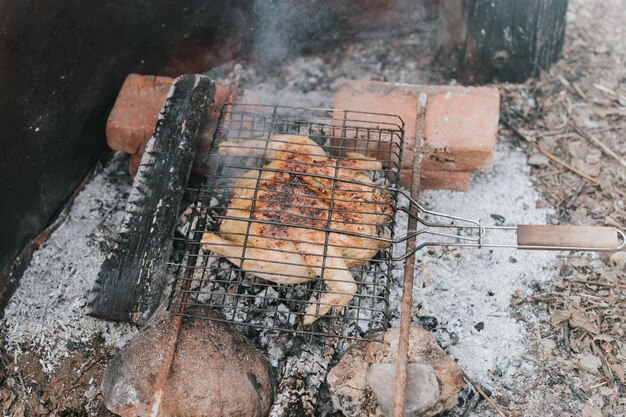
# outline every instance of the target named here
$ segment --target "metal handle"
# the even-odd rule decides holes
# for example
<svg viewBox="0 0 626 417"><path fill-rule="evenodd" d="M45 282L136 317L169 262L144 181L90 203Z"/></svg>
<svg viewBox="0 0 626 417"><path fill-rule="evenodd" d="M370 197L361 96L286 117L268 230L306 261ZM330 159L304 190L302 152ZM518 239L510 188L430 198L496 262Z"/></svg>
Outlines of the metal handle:
<svg viewBox="0 0 626 417"><path fill-rule="evenodd" d="M424 228L412 231L396 240L405 240L412 236L425 235L435 236L445 240L433 241L426 241L416 245L415 249L407 253L403 258L420 249L430 246L456 246L486 248L508 248L532 250L610 251L618 251L626 247L626 234L622 230L612 227L594 227L563 225L557 226L545 225L485 226L479 221L427 210L420 205L407 193L402 190L394 189L409 199L411 204L409 208L403 210L418 221ZM500 232L512 232L517 231L517 242L505 243L495 240L493 234ZM445 222L435 222L424 219L420 214L436 218L445 219Z"/></svg>
<svg viewBox="0 0 626 417"><path fill-rule="evenodd" d="M563 225L558 226L544 225L517 225L517 245L519 249L544 250L566 250L570 249L574 250L593 251L612 251L622 249L626 243L624 232L613 227L594 227ZM621 237L622 242L619 241Z"/></svg>

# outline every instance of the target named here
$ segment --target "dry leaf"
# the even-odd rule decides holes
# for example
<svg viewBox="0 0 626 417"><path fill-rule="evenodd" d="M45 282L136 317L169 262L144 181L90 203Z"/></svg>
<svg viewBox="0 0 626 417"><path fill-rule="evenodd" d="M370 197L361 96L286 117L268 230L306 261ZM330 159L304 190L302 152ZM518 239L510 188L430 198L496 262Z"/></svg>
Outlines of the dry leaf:
<svg viewBox="0 0 626 417"><path fill-rule="evenodd" d="M625 373L624 366L619 363L615 363L610 365L610 367L613 372L621 382L622 384L626 383L626 377Z"/></svg>
<svg viewBox="0 0 626 417"><path fill-rule="evenodd" d="M581 311L575 311L571 313L570 322L571 326L584 329L586 331L595 335L599 333L599 330L596 324L585 316Z"/></svg>
<svg viewBox="0 0 626 417"><path fill-rule="evenodd" d="M551 321L553 325L557 325L566 320L567 320L571 317L571 313L570 311L560 310L556 310L553 314L551 318Z"/></svg>
<svg viewBox="0 0 626 417"><path fill-rule="evenodd" d="M6 415L7 415L9 410L11 407L13 403L16 398L16 396L12 391L8 391L8 392L2 395L3 402L2 403L2 410L5 416Z"/></svg>

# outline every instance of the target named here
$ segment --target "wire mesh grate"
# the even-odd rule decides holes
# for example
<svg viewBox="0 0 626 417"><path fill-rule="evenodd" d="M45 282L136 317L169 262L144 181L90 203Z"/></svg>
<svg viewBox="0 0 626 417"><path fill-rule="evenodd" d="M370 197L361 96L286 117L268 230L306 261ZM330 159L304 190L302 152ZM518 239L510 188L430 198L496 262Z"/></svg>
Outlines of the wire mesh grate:
<svg viewBox="0 0 626 417"><path fill-rule="evenodd" d="M383 242L393 239L397 196L393 190L398 183L405 125L399 116L351 111L237 104L224 106L206 159L202 184L189 190L194 200L182 216L174 243L182 248L182 257L171 262L176 278L169 308L175 314L192 315L193 306L207 306L221 312L221 320L254 328L360 339L387 328L389 317L389 296L392 268L392 246Z"/></svg>

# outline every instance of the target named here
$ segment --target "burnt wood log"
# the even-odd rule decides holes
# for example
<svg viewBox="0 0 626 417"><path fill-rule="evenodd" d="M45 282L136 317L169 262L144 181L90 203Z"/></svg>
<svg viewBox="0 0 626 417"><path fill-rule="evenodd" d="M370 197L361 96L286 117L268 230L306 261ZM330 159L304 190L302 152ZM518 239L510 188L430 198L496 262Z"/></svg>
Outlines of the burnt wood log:
<svg viewBox="0 0 626 417"><path fill-rule="evenodd" d="M183 75L175 80L159 117L153 136L148 143L129 198L126 217L118 240L113 250L104 261L94 289L94 294L90 314L100 318L141 324L145 324L161 302L167 282L166 266L171 254L171 241L178 216L184 188L188 180L200 130L206 119L207 111L215 92L215 84L210 78L200 75Z"/></svg>
<svg viewBox="0 0 626 417"><path fill-rule="evenodd" d="M441 31L438 62L456 71L458 78L467 83L485 83L493 80L519 82L538 75L541 70L549 68L560 56L564 41L568 0L441 0L440 7Z"/></svg>

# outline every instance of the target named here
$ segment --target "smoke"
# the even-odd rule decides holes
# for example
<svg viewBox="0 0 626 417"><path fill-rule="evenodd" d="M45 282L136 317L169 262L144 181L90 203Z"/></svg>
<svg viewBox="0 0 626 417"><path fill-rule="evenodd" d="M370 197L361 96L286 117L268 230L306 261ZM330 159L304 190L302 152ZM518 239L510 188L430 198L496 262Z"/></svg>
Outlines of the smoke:
<svg viewBox="0 0 626 417"><path fill-rule="evenodd" d="M292 55L299 53L304 49L308 49L314 52L319 49L324 41L328 39L328 32L338 23L337 9L342 6L334 6L330 0L306 0L302 1L292 0L256 0L253 5L253 17L257 23L254 29L256 31L253 52L256 58L265 63L277 63Z"/></svg>

